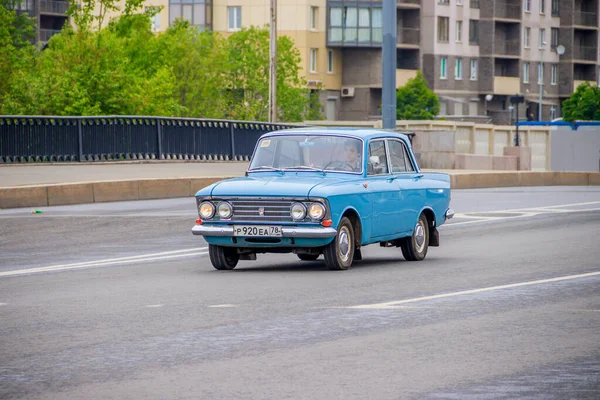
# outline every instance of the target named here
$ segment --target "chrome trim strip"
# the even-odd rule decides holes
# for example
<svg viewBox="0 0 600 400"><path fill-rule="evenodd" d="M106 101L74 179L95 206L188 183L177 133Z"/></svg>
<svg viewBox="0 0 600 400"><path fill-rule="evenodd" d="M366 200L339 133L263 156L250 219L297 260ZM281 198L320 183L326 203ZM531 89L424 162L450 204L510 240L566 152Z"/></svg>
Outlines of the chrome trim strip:
<svg viewBox="0 0 600 400"><path fill-rule="evenodd" d="M454 214L455 214L453 210L449 208L446 212L445 215L445 219L448 220L453 218Z"/></svg>
<svg viewBox="0 0 600 400"><path fill-rule="evenodd" d="M284 227L282 229L282 237L303 238L330 238L336 236L337 230L331 227L320 227L316 228L300 227ZM233 226L217 226L195 225L192 229L192 233L195 235L210 236L228 236L233 237Z"/></svg>

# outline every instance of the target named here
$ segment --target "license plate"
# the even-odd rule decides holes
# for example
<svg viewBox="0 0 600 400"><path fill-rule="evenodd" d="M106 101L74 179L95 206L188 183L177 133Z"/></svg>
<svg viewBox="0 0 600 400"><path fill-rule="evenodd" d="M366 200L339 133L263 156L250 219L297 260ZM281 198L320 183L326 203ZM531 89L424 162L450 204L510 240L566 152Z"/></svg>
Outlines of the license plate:
<svg viewBox="0 0 600 400"><path fill-rule="evenodd" d="M267 226L263 225L259 226L245 225L234 225L233 228L234 236L243 236L266 237L282 237L282 226Z"/></svg>

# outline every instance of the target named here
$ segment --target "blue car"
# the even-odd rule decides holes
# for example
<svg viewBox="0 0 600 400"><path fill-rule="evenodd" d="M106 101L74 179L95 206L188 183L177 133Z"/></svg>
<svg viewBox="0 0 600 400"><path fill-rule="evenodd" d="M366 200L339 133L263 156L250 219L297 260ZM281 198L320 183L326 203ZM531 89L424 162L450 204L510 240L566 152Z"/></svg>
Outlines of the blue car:
<svg viewBox="0 0 600 400"><path fill-rule="evenodd" d="M378 242L382 247L400 247L405 259L411 261L424 260L429 246L439 246L439 234L437 228L454 215L450 207L450 180L447 174L421 172L416 162L408 136L390 131L365 129L300 128L266 133L258 141L245 176L221 181L200 190L196 195L199 218L192 229L193 235L202 235L208 244L211 263L218 270L233 270L240 260L256 260L257 253L294 253L302 260L315 261L322 253L328 270L347 270L355 260L362 260L361 247Z"/></svg>

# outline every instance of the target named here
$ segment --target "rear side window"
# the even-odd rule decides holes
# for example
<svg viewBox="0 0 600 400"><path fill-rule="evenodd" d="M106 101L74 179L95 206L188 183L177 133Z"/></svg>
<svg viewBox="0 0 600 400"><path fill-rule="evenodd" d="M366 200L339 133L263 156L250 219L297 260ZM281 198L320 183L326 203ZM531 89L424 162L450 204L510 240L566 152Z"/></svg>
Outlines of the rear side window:
<svg viewBox="0 0 600 400"><path fill-rule="evenodd" d="M385 143L383 140L380 140L369 143L368 175L372 175L387 174L389 170L388 168L387 157L385 147Z"/></svg>

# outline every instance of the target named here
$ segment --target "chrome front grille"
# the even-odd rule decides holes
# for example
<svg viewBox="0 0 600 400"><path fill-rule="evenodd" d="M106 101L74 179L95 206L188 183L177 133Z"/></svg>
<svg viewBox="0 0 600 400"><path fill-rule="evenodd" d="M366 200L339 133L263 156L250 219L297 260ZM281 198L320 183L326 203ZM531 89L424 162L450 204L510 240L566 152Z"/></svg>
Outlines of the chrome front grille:
<svg viewBox="0 0 600 400"><path fill-rule="evenodd" d="M292 222L293 220L290 214L290 208L294 201L290 200L271 200L267 199L255 200L237 200L229 200L233 207L233 215L231 219L233 221L271 222Z"/></svg>

